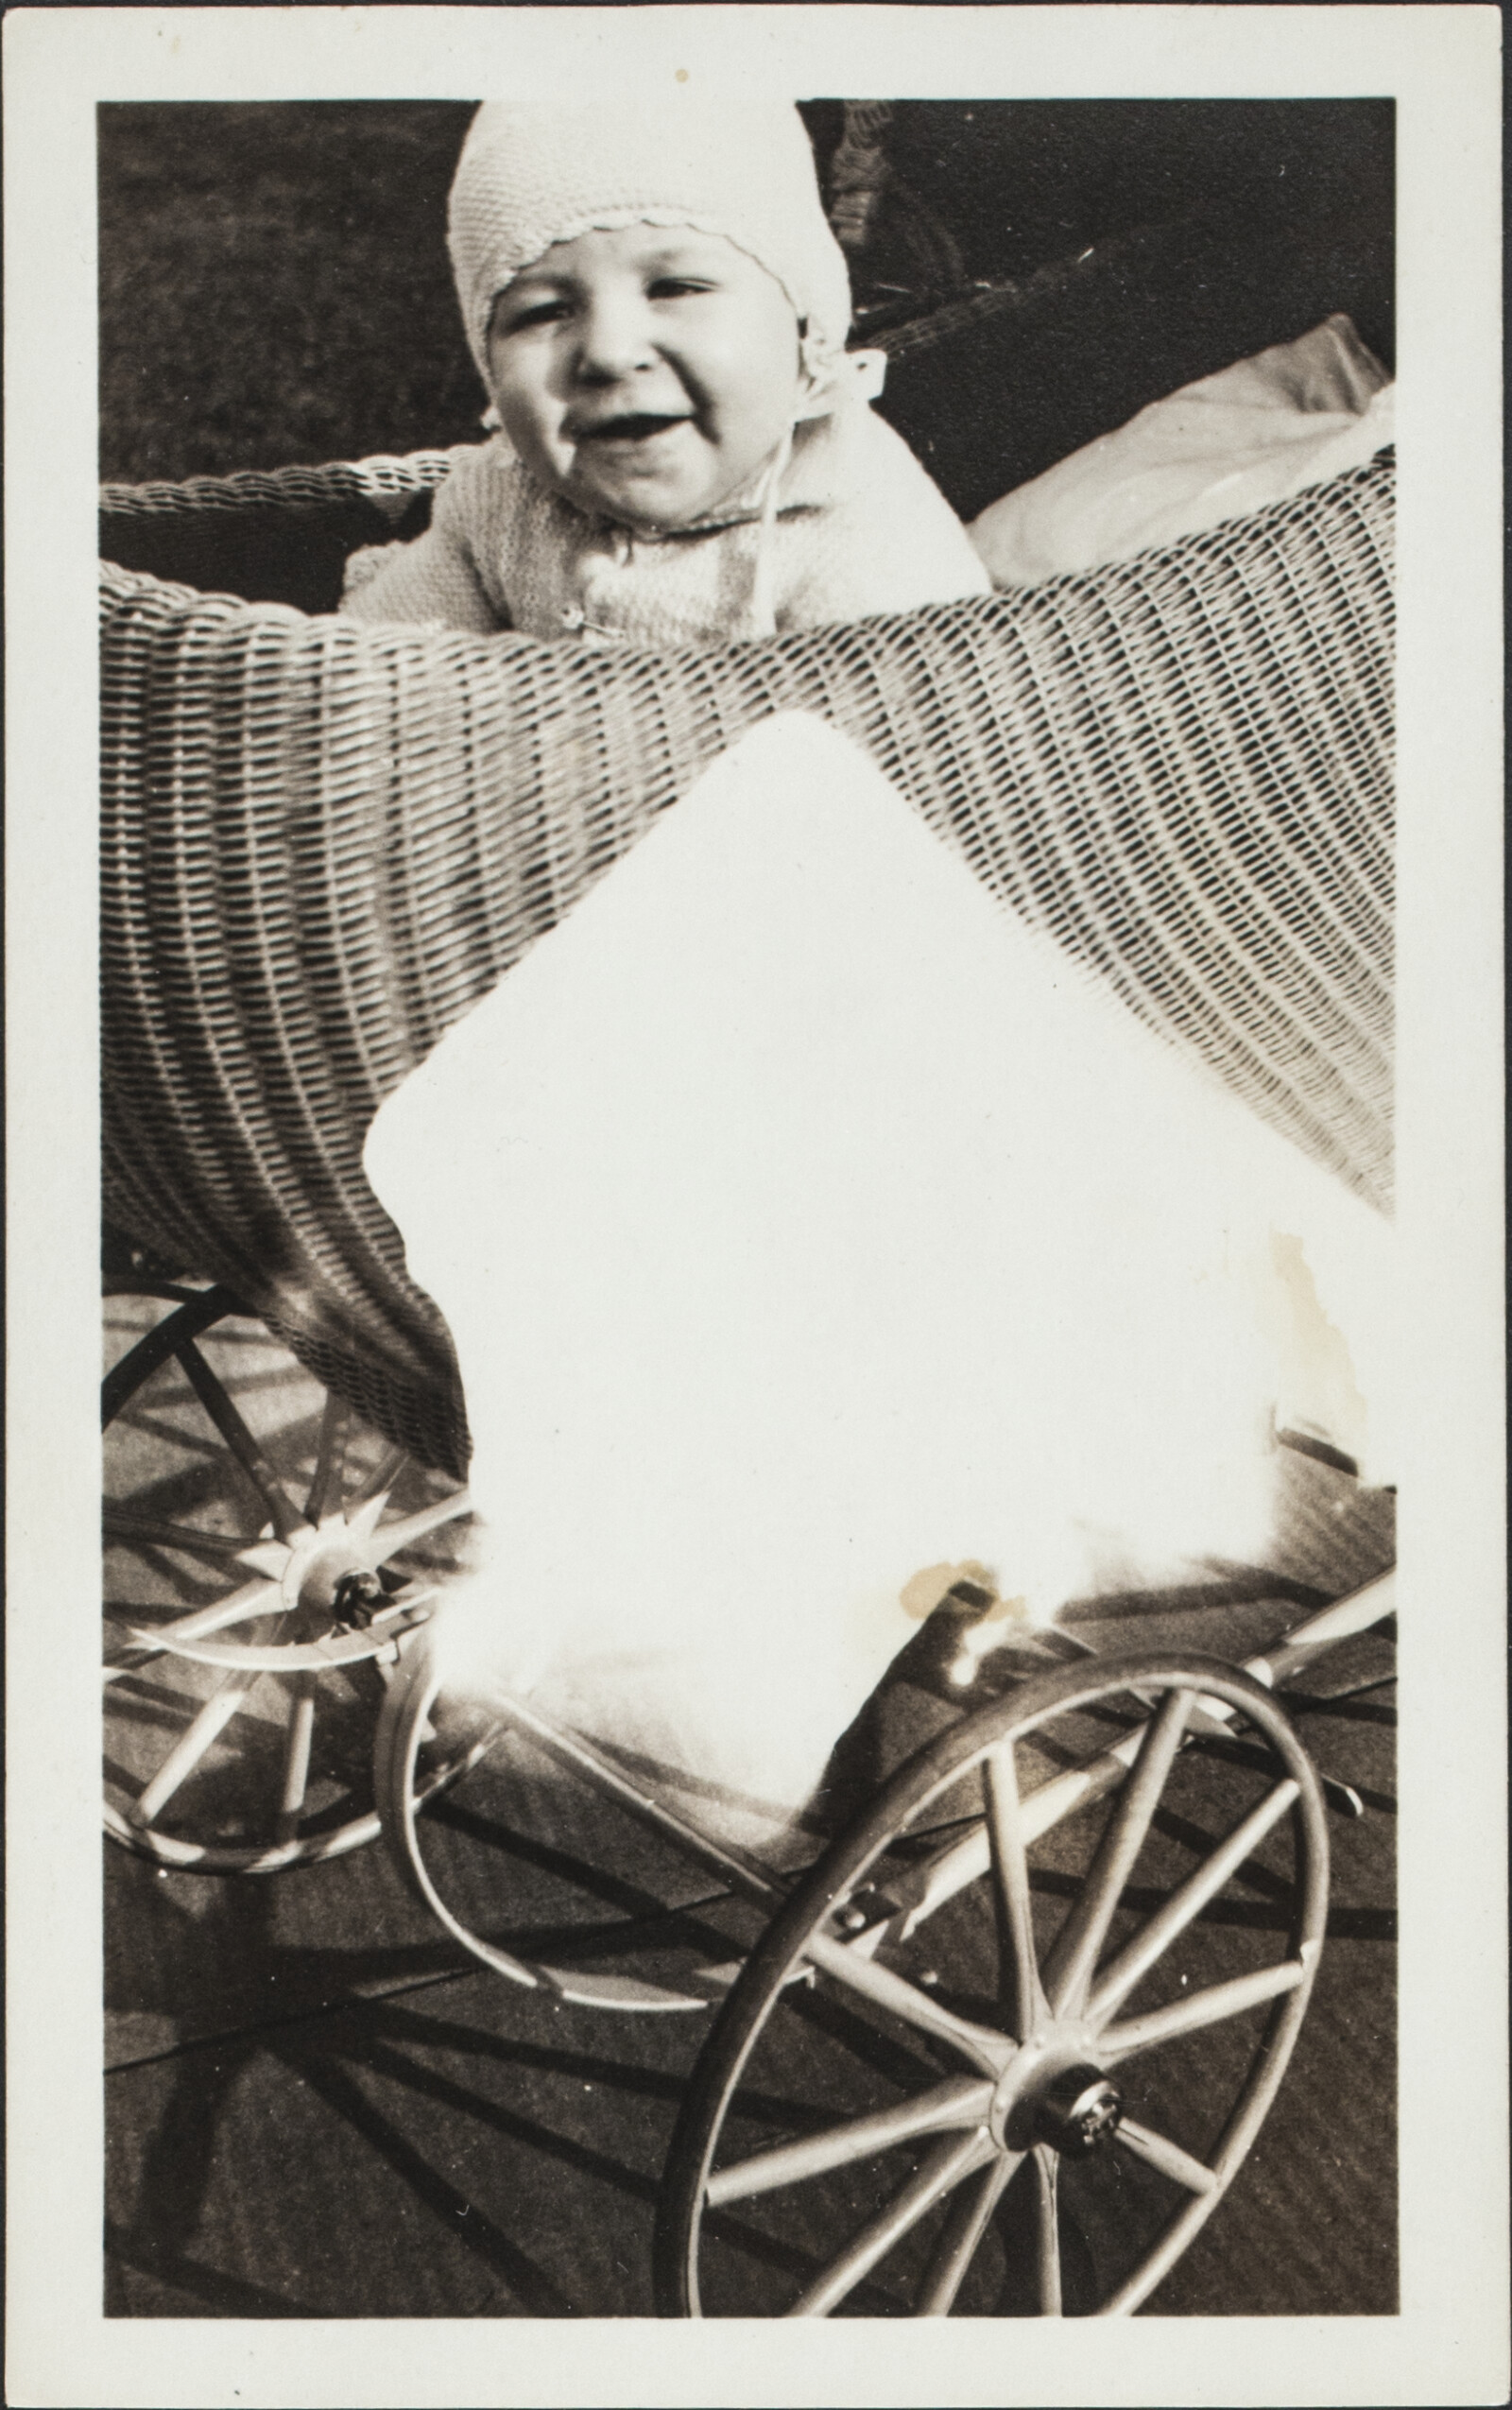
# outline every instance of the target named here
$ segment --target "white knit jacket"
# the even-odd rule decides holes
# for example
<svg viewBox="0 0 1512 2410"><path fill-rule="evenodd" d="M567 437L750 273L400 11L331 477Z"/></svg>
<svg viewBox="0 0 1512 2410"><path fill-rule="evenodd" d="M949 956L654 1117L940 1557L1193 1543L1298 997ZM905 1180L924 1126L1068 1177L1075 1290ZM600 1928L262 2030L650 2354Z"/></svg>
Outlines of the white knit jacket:
<svg viewBox="0 0 1512 2410"><path fill-rule="evenodd" d="M585 513L538 482L500 437L463 456L438 494L430 529L418 540L358 558L342 610L362 621L439 625L487 633L506 627L541 639L661 647L717 644L766 631L752 609L760 545L769 543L777 632L989 593L991 582L964 528L904 441L858 397L846 395L830 414L799 424L774 522L762 535L759 474L710 516L685 528L651 536Z"/></svg>

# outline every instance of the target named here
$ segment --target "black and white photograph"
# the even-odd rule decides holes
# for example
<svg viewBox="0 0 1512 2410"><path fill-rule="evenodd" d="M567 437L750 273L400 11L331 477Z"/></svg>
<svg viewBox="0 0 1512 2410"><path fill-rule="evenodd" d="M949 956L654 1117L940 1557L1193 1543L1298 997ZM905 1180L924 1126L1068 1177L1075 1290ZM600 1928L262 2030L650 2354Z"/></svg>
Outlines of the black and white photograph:
<svg viewBox="0 0 1512 2410"><path fill-rule="evenodd" d="M38 1664L59 1776L12 1740L12 1865L65 1913L78 2133L50 2156L16 2098L61 1975L12 1955L12 2162L35 2217L11 2269L12 2399L35 2402L1490 2401L1504 2350L1504 1892L1499 1892L1502 1629L1495 728L1495 529L1494 10L1071 8L21 9L8 23L12 158L27 88L71 126L72 153L11 168L20 309L43 357L39 226L79 308L52 372L93 384L60 417L31 372L10 408L12 546L76 651L27 682L9 821L51 793L57 825L12 845L12 1434L34 1411L44 1495L12 1489L12 1664ZM1116 2320L1087 2356L1030 2321ZM42 1654L26 1608L43 1582L67 1644ZM55 556L31 488L67 467ZM11 696L43 645L11 607ZM849 2320L844 2347L751 2322ZM65 867L98 899L65 938ZM1457 2099L1466 2197L1444 2195Z"/></svg>

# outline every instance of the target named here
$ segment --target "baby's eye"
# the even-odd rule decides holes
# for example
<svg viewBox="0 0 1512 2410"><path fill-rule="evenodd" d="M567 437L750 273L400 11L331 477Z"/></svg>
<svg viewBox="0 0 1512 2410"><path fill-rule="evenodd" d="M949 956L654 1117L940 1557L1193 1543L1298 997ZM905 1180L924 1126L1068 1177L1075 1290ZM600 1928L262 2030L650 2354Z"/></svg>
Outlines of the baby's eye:
<svg viewBox="0 0 1512 2410"><path fill-rule="evenodd" d="M564 297L557 296L519 304L500 311L497 331L507 336L534 327L558 322L570 314L570 304Z"/></svg>
<svg viewBox="0 0 1512 2410"><path fill-rule="evenodd" d="M670 299L711 292L716 289L713 280L689 276L662 274L650 281L646 287L648 297L654 300Z"/></svg>

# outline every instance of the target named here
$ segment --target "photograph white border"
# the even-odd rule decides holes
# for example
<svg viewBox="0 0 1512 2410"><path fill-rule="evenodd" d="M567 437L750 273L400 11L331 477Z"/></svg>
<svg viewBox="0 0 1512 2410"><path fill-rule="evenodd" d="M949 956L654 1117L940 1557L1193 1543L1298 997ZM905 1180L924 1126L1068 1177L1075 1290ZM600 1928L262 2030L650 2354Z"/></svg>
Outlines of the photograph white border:
<svg viewBox="0 0 1512 2410"><path fill-rule="evenodd" d="M19 2405L1494 2403L1507 2389L1502 1041L1499 10L1484 6L17 9L6 20L9 1188L9 2400ZM1411 1433L1401 1472L1401 2315L1393 2317L730 2329L654 2322L105 2320L101 2311L101 1945L94 1604L98 1596L94 107L100 100L465 98L531 88L652 89L677 72L778 91L1009 98L1396 95L1399 122L1400 561L1400 1223Z"/></svg>

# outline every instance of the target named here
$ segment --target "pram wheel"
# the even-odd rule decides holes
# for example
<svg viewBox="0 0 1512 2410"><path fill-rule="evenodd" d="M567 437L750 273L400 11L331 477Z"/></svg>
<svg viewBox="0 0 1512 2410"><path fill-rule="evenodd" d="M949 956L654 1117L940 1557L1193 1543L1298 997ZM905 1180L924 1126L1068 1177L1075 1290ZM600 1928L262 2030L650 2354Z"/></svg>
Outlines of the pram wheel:
<svg viewBox="0 0 1512 2410"><path fill-rule="evenodd" d="M467 1495L386 1443L291 1358L228 1292L128 1274L107 1279L108 1317L130 1341L104 1382L106 1832L163 1867L208 1873L264 1873L340 1854L376 1837L380 1828L369 1787L371 1734L387 1668L428 1610L425 1573L443 1570ZM443 1763L432 1769L433 1787L458 1769Z"/></svg>
<svg viewBox="0 0 1512 2410"><path fill-rule="evenodd" d="M1319 1955L1327 1906L1327 1841L1319 1784L1298 1739L1268 1691L1217 1659L1156 1652L1088 1661L1032 1681L967 1717L906 1764L821 1860L765 1935L730 1994L694 2075L669 2155L657 2232L658 2305L664 2315L1123 2315L1147 2300L1217 2206L1254 2141L1297 2040ZM1240 1742L1203 1701L1237 1708L1246 1729ZM1106 1817L1086 1811L1113 1791Z"/></svg>

